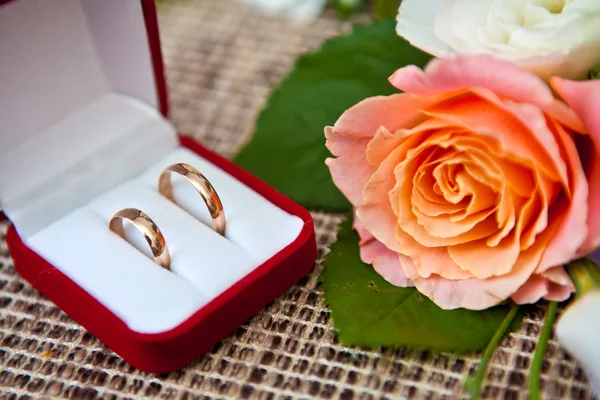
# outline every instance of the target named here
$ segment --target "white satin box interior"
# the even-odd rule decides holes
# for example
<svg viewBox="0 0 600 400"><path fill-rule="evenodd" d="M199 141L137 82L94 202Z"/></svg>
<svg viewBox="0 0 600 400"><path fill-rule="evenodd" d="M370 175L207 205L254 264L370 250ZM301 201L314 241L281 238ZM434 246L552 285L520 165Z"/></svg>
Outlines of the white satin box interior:
<svg viewBox="0 0 600 400"><path fill-rule="evenodd" d="M303 228L304 220L283 210L229 174L190 150L180 147L174 127L159 113L154 72L142 10L142 2L115 0L16 0L0 6L0 204L24 243L95 298L136 332L157 333L170 330L295 240ZM188 163L201 171L214 186L222 201L227 223L225 238L213 231L207 208L201 197L183 177L172 173L175 204L157 192L158 178L163 168L178 162ZM125 224L129 243L109 230L108 223L114 213L125 207L138 208L150 216L162 231L171 254L171 271L161 268L151 259L146 242L131 225Z"/></svg>

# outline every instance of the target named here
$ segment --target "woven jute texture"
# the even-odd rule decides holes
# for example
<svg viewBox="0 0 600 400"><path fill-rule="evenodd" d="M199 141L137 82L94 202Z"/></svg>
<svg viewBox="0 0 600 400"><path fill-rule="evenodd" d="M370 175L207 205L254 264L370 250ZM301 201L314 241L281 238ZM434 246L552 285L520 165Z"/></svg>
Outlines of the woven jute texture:
<svg viewBox="0 0 600 400"><path fill-rule="evenodd" d="M309 275L184 370L166 375L152 375L135 370L36 291L16 273L4 240L7 225L2 223L0 233L0 393L0 398L70 398L95 399L146 398L175 399L243 398L258 399L313 398L375 399L385 398L444 399L463 398L467 395L462 386L465 377L474 373L481 355L463 357L412 350L372 350L344 347L337 342L332 320L324 303L318 280L321 269L319 263ZM329 10L317 21L306 26L282 18L263 15L244 5L226 0L169 0L159 6L159 19L170 94L171 118L178 130L193 136L223 155L231 156L252 131L253 122L269 92L292 66L297 55L315 48L326 38L347 30L349 26ZM483 394L483 398L527 399L527 376L545 313L545 305L540 305L525 319L520 329L506 338L493 357ZM545 398L591 399L592 395L581 368L551 340L543 367L543 389ZM314 216L321 260L334 239L342 216L315 212Z"/></svg>

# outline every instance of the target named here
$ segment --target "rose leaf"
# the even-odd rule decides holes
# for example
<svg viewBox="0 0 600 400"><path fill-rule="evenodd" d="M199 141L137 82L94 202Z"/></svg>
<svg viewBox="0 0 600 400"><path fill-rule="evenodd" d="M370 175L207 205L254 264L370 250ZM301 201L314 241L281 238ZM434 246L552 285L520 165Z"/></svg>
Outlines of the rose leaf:
<svg viewBox="0 0 600 400"><path fill-rule="evenodd" d="M345 110L367 97L392 94L398 91L386 80L395 70L408 64L424 65L431 57L412 46L396 35L393 21L356 26L350 34L328 40L315 52L301 56L292 71L274 90L257 119L254 134L248 143L233 160L239 165L278 190L306 207L336 211L350 211L350 204L334 185L324 159L331 156L325 146L324 127L333 124Z"/></svg>
<svg viewBox="0 0 600 400"><path fill-rule="evenodd" d="M362 262L359 255L358 236L352 229L350 219L342 224L338 233L338 237L324 263L324 270L321 277L326 303L330 310L340 343L347 345L375 348L379 347L428 349L437 352L467 353L484 349L496 333L511 310L510 306L499 306L481 311L475 311L463 309L451 310L443 310L414 288L404 288L393 286L376 273L371 266ZM511 325L512 329L519 326L523 314L519 313Z"/></svg>

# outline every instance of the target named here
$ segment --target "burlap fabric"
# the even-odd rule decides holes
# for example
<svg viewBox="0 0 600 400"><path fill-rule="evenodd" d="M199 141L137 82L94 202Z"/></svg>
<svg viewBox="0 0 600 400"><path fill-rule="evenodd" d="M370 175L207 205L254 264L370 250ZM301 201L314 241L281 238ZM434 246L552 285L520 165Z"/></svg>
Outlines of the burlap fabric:
<svg viewBox="0 0 600 400"><path fill-rule="evenodd" d="M0 398L13 398L151 398L172 399L246 398L257 399L311 398L373 399L384 398L446 399L467 397L461 382L478 367L479 355L463 357L412 350L371 350L345 347L337 343L330 314L324 304L318 280L321 267L317 265L308 276L184 370L166 375L151 375L135 370L38 293L16 273L4 240L6 224L1 224L0 252ZM254 119L270 91L292 66L297 55L316 47L326 38L349 28L329 12L310 25L296 24L284 19L262 15L246 6L223 0L169 0L159 6L159 17L171 102L171 119L178 129L195 137L222 154L230 157L251 131ZM494 356L483 394L485 398L527 399L527 376L546 308L542 305L525 319L520 330L506 338ZM580 367L551 340L543 369L543 387L546 398L591 399L592 394ZM314 212L320 259L334 240L341 216Z"/></svg>

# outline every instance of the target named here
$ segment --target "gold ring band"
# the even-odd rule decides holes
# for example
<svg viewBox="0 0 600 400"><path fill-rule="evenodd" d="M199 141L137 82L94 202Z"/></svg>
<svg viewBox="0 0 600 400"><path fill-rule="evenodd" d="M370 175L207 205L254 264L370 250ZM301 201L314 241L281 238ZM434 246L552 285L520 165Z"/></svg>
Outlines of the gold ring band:
<svg viewBox="0 0 600 400"><path fill-rule="evenodd" d="M123 224L123 220L128 220L142 233L146 241L149 245L155 262L168 270L170 269L170 255L163 235L155 223L143 211L133 208L125 208L114 214L109 223L109 229L125 240L126 240Z"/></svg>
<svg viewBox="0 0 600 400"><path fill-rule="evenodd" d="M176 204L173 194L170 173L173 172L181 175L187 179L194 187L202 197L207 207L212 218L212 226L215 231L221 235L225 234L226 222L222 204L220 199L214 188L204 175L201 174L196 168L184 163L178 163L167 167L160 175L158 186L161 194Z"/></svg>

